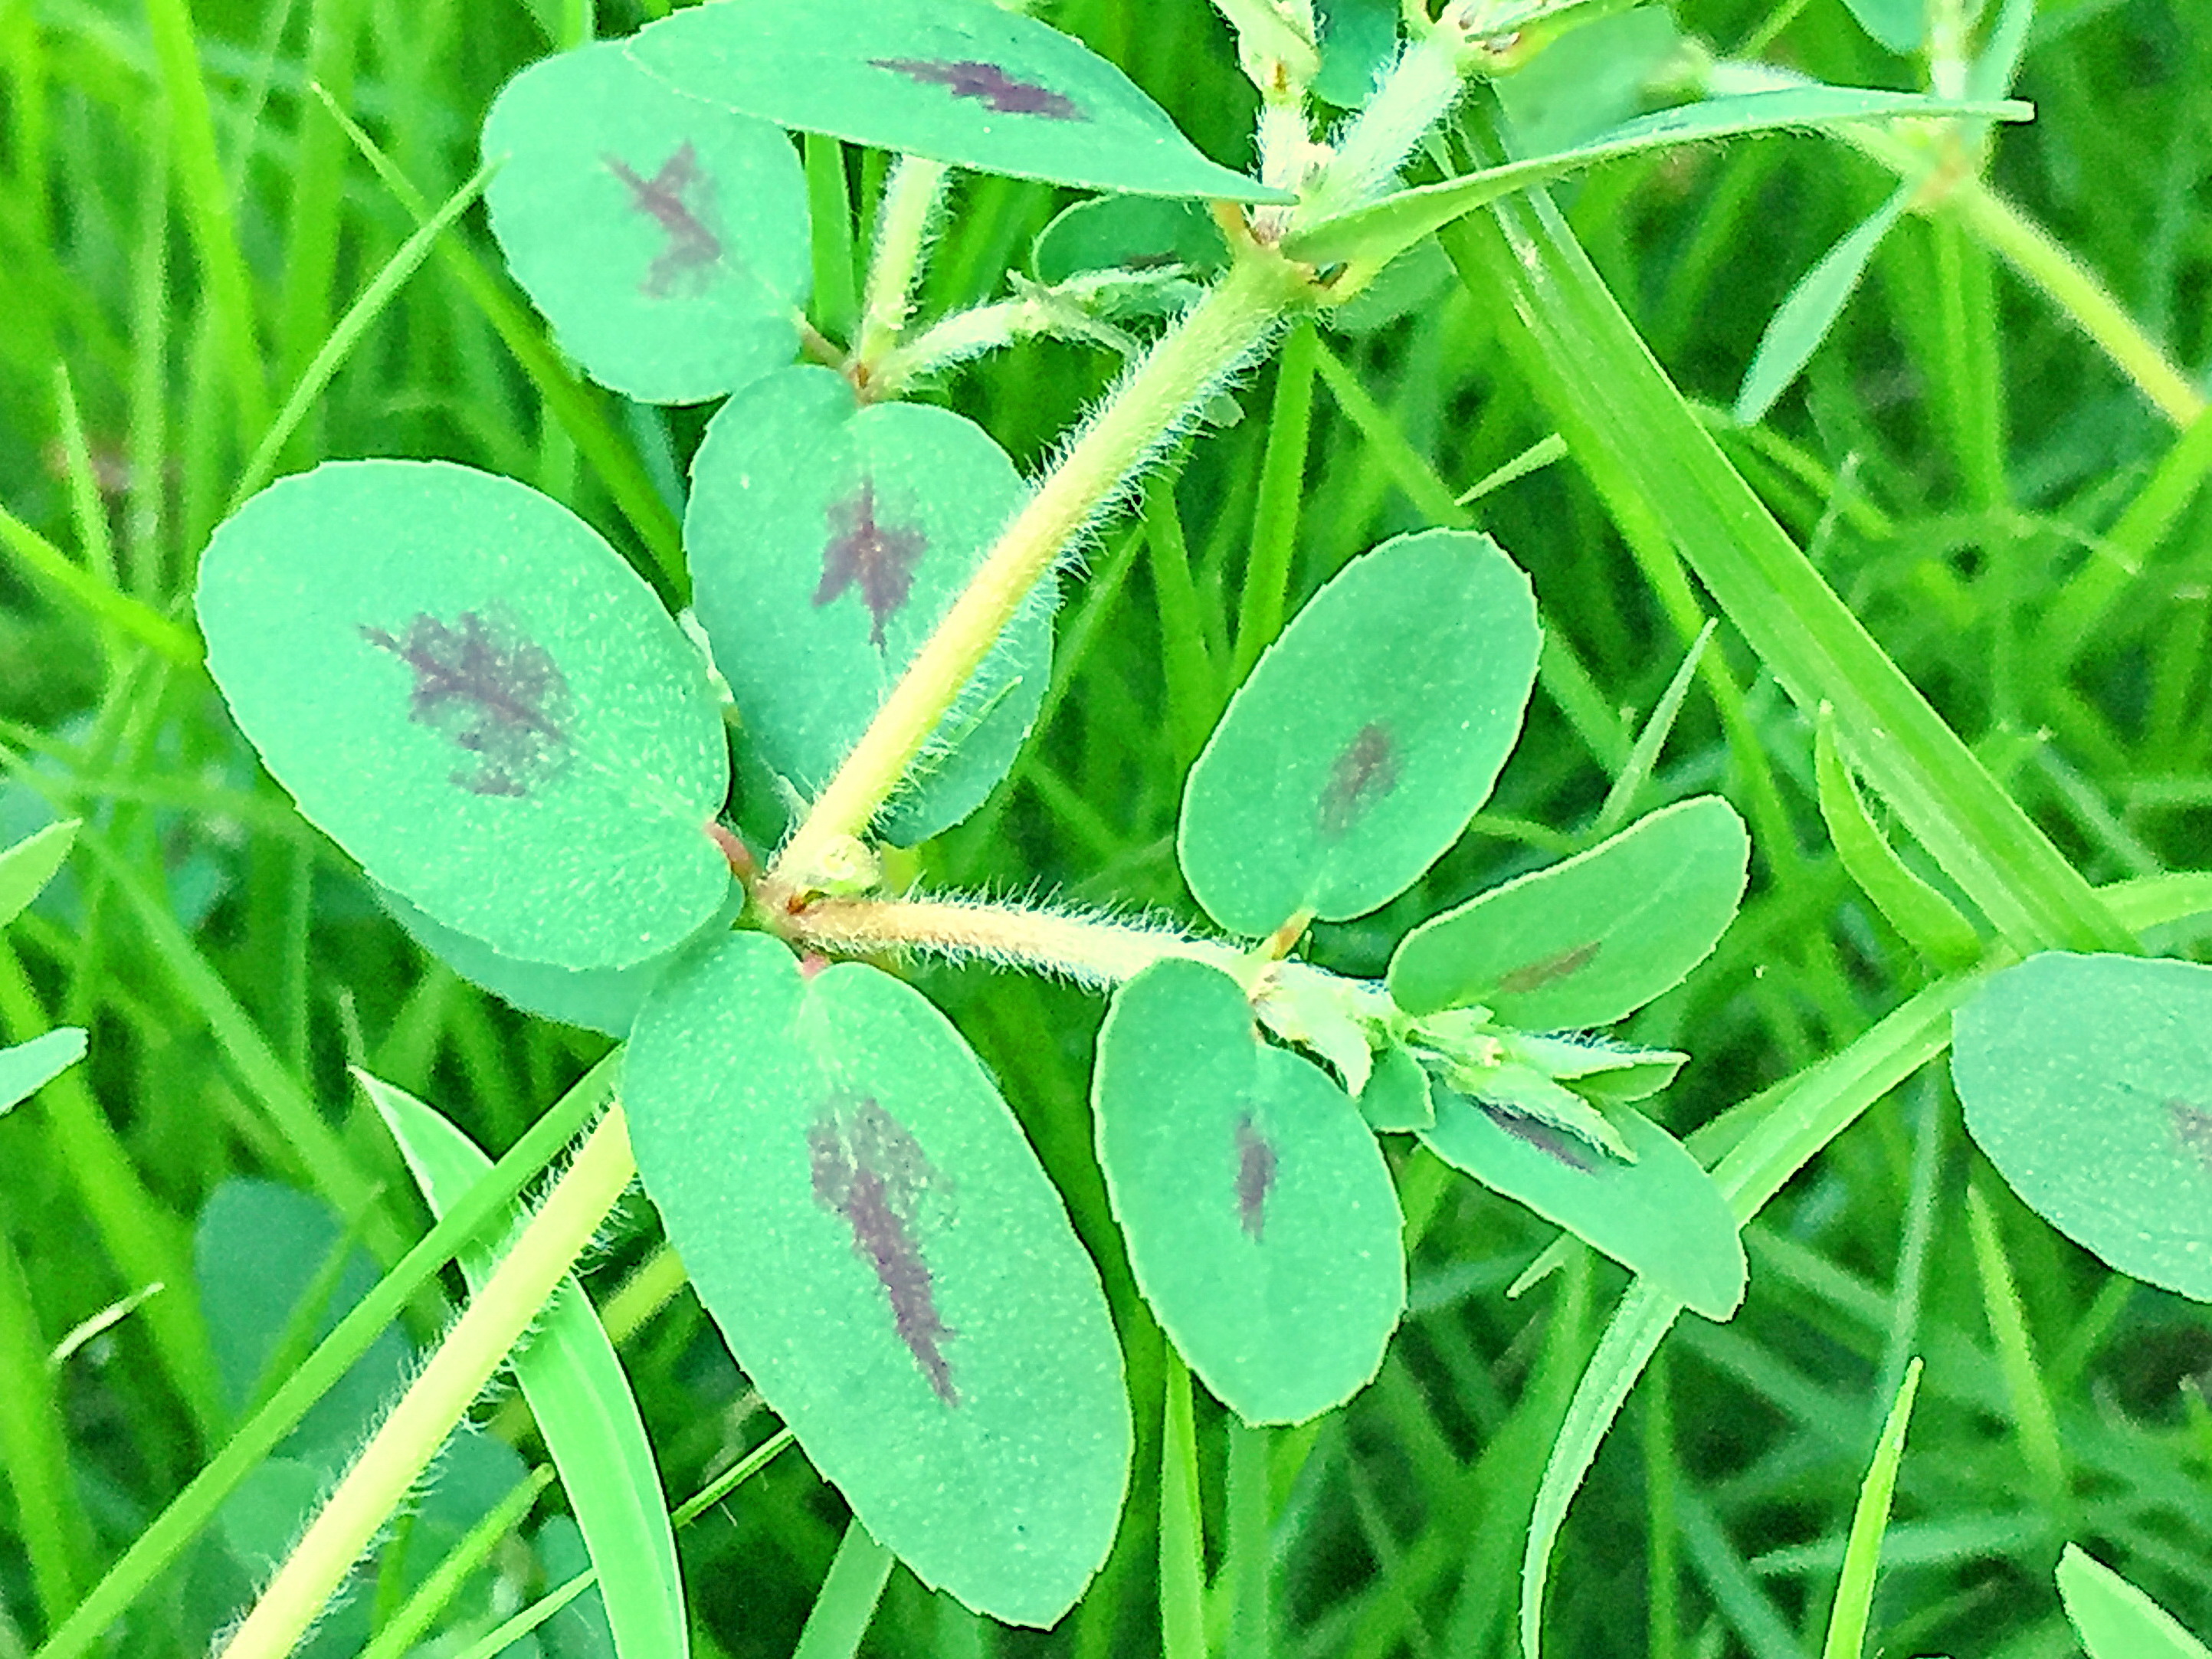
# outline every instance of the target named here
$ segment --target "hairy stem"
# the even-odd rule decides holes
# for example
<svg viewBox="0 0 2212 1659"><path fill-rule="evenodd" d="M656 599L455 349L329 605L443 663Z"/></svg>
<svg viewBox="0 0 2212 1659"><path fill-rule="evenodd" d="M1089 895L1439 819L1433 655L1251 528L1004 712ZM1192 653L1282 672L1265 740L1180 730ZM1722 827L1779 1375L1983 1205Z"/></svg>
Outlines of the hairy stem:
<svg viewBox="0 0 2212 1659"><path fill-rule="evenodd" d="M1036 583L1202 399L1264 343L1276 322L1306 291L1301 269L1266 252L1249 248L1224 278L1171 328L1103 406L1021 509L890 696L769 872L762 896L771 917L794 908L818 887L824 854L863 832Z"/></svg>
<svg viewBox="0 0 2212 1659"><path fill-rule="evenodd" d="M1195 938L1171 927L1085 917L981 902L915 899L888 900L823 898L791 915L787 926L793 943L826 953L853 955L917 950L954 957L978 957L1002 965L1030 968L1103 989L1125 981L1160 960L1174 957L1194 960L1242 975L1246 959L1237 947L1224 942Z"/></svg>
<svg viewBox="0 0 2212 1659"><path fill-rule="evenodd" d="M867 276L863 314L854 346L853 361L858 383L864 384L874 367L896 347L910 313L913 293L921 273L925 248L949 180L950 169L943 163L904 155L896 160L884 189Z"/></svg>
<svg viewBox="0 0 2212 1659"><path fill-rule="evenodd" d="M281 1659L296 1646L346 1575L441 1448L597 1231L635 1173L623 1115L618 1106L606 1114L538 1212L361 1454L243 1623L222 1650L222 1659Z"/></svg>

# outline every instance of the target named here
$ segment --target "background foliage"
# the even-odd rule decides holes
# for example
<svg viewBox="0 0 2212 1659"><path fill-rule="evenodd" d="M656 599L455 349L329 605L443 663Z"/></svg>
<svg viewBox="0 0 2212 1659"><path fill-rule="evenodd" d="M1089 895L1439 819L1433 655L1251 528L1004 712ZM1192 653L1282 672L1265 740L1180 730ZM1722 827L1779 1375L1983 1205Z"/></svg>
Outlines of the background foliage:
<svg viewBox="0 0 2212 1659"><path fill-rule="evenodd" d="M10 1042L66 1021L90 1027L87 1066L0 1121L0 1304L14 1398L52 1403L6 1455L62 1468L61 1583L35 1583L16 1510L0 1510L0 1655L34 1643L222 1439L224 1426L417 1224L411 1184L346 1064L362 1062L503 1150L606 1046L521 1019L424 957L229 728L198 672L134 641L178 599L273 411L417 222L311 89L362 122L412 189L442 200L475 168L477 125L493 92L521 64L579 36L583 7L462 7L396 0L0 3L0 844L62 815L88 824L63 878L0 945L0 1025ZM1873 1632L1891 1651L2005 1655L2072 1651L2051 1577L2071 1537L2203 1631L2212 1624L2212 1335L2200 1307L2118 1278L2028 1215L1972 1152L1939 1067L1878 1105L1748 1230L1752 1281L1731 1325L1684 1321L1601 1455L1553 1569L1552 1642L1562 1654L1814 1651L1861 1477L1909 1357L1925 1355ZM1552 428L1499 340L1500 300L1436 273L1401 316L1357 331L1293 337L1138 520L1109 529L1060 621L1040 733L994 802L920 858L944 886L1041 884L1191 913L1173 851L1181 777L1225 701L1247 564L1287 556L1297 599L1389 534L1478 522L1532 574L1550 643L1527 734L1471 836L1381 915L1316 934L1331 966L1377 973L1409 921L1596 838L1587 833L1703 617L1657 594L1571 461L1518 477L1467 508L1452 500ZM2163 537L2114 547L2114 520L2175 441L2171 424L1972 240L1906 217L1878 252L1836 336L1751 432L1723 442L1893 657L2092 880L2203 864L2212 845L2212 536L2190 506ZM1210 1553L1223 1566L1206 1616L1243 1644L1238 1589L1273 1569L1285 1653L1475 1655L1507 1650L1525 1517L1571 1391L1622 1275L1577 1251L1518 1301L1504 1291L1549 1240L1519 1209L1421 1160L1401 1173L1415 1249L1411 1316L1376 1382L1343 1413L1259 1441L1200 1401L1194 1425ZM1752 887L1735 928L1625 1034L1697 1057L1659 1106L1684 1131L1841 1046L1926 981L1928 970L1857 890L1814 804L1814 734L1723 623L1641 805L1716 789L1737 799L1754 831ZM473 209L355 339L276 465L328 457L443 457L531 482L576 508L669 595L678 483L704 421L622 404L568 378L500 270ZM2185 0L2051 0L2039 9L2019 94L2039 118L1997 136L1995 177L2193 372L2210 354L2202 159L2212 145L2212 17ZM1767 317L1894 180L1843 146L1782 139L1611 166L1560 198L1609 283L1684 391L1716 409L1733 400ZM1000 1079L1100 1262L1132 1366L1139 1482L1098 1587L1061 1632L1013 1637L894 1575L867 1642L881 1654L1142 1651L1156 1641L1161 1346L1134 1294L1090 1143L1087 1074L1102 1004L1077 991L977 970L927 976ZM1610 58L1554 50L1514 94L1522 131L1554 143L1626 113L1691 38L1839 82L1910 86L1838 1L1686 0L1611 24ZM700 1652L789 1652L836 1547L843 1516L795 1455L681 1534ZM609 1308L673 1498L773 1430L692 1301L682 1294L647 1323L614 1287L647 1250L650 1212L637 1206L588 1281ZM1252 96L1201 0L1069 0L1051 17L1124 67L1217 159L1241 165ZM1054 343L1024 345L948 380L943 397L1031 466L1111 374L1103 354ZM522 1474L508 1438L534 1455L526 1417L495 1404L441 1488L482 1493L449 1515L426 1503L357 1595L352 1638ZM1066 197L1005 178L962 183L927 303L946 309L988 297ZM126 1650L196 1652L234 1596L239 1562L273 1552L251 1508L132 1618ZM474 1606L506 1608L568 1571L556 1488L473 1590ZM259 1288L304 1325L269 1350L225 1346L221 1306ZM548 1628L542 1651L588 1653L590 1627ZM348 1218L233 1179L318 1191ZM176 1310L197 1293L216 1333L210 1347ZM325 1444L271 1477L313 1484ZM417 1342L435 1332L430 1300L410 1310Z"/></svg>

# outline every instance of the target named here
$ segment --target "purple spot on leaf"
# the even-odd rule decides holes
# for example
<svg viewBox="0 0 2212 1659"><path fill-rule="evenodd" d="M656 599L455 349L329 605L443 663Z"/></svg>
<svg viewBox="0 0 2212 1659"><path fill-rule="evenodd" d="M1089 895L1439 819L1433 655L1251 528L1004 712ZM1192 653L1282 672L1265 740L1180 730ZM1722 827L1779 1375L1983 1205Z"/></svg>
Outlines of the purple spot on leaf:
<svg viewBox="0 0 2212 1659"><path fill-rule="evenodd" d="M2179 1098L2170 1098L2165 1103L2179 1146L2194 1153L2209 1172L2212 1174L2212 1112Z"/></svg>
<svg viewBox="0 0 2212 1659"><path fill-rule="evenodd" d="M1498 990L1511 994L1524 994L1574 974L1593 960L1601 948L1601 940L1591 940L1535 963L1526 964L1500 977Z"/></svg>
<svg viewBox="0 0 2212 1659"><path fill-rule="evenodd" d="M1057 121L1080 121L1087 118L1070 99L1048 87L1012 78L999 65L979 60L943 60L902 58L872 58L871 64L920 83L940 85L949 89L953 98L981 100L994 112L1034 115Z"/></svg>
<svg viewBox="0 0 2212 1659"><path fill-rule="evenodd" d="M662 298L683 280L694 291L704 283L710 268L720 262L722 244L701 216L711 216L714 191L712 179L699 167L692 144L687 141L676 150L650 179L644 179L618 157L605 154L602 161L631 191L633 210L651 216L666 232L666 244L639 288L647 297ZM687 191L693 195L690 204L684 200Z"/></svg>
<svg viewBox="0 0 2212 1659"><path fill-rule="evenodd" d="M915 568L927 546L927 537L917 527L893 528L878 522L873 481L865 478L851 498L830 502L825 512L830 538L824 545L821 578L811 603L817 608L833 601L849 587L857 586L872 617L871 643L880 650L885 647L884 624L908 602Z"/></svg>
<svg viewBox="0 0 2212 1659"><path fill-rule="evenodd" d="M1255 1241L1262 1237L1265 1222L1265 1207L1276 1178L1278 1158L1273 1146L1255 1126L1249 1112L1240 1116L1234 1129L1238 1161L1236 1184L1240 1221L1243 1231Z"/></svg>
<svg viewBox="0 0 2212 1659"><path fill-rule="evenodd" d="M1582 1172L1590 1172L1597 1167L1596 1157L1587 1145L1539 1120L1496 1103L1478 1101L1474 1103L1498 1128L1562 1164Z"/></svg>
<svg viewBox="0 0 2212 1659"><path fill-rule="evenodd" d="M1334 764L1316 811L1317 828L1324 839L1334 840L1344 835L1374 803L1390 793L1400 779L1395 744L1386 726L1373 721L1362 728Z"/></svg>
<svg viewBox="0 0 2212 1659"><path fill-rule="evenodd" d="M563 676L550 653L515 629L466 611L452 626L426 614L416 616L402 636L364 623L358 631L373 646L401 659L414 673L409 712L411 721L441 731L459 748L476 757L476 767L450 775L456 787L483 796L520 797L562 770L569 757L565 729L570 697Z"/></svg>
<svg viewBox="0 0 2212 1659"><path fill-rule="evenodd" d="M943 1324L935 1305L933 1280L915 1235L922 1200L948 1188L909 1132L872 1099L862 1098L841 1116L833 1099L807 1132L813 1195L817 1205L842 1217L852 1231L854 1253L871 1266L890 1303L897 1334L943 1404L956 1407L960 1401L941 1343L956 1334Z"/></svg>

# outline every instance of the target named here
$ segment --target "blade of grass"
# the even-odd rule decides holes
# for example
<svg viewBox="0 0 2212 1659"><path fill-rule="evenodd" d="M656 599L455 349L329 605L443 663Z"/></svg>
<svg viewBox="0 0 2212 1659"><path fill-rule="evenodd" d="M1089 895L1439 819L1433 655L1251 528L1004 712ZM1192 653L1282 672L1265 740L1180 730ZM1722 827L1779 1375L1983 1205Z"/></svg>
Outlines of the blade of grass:
<svg viewBox="0 0 2212 1659"><path fill-rule="evenodd" d="M342 317L302 372L286 404L254 451L231 495L224 516L232 515L270 480L284 450L312 409L317 405L333 376L396 294L420 266L439 239L475 201L498 167L495 161L486 162L405 240Z"/></svg>
<svg viewBox="0 0 2212 1659"><path fill-rule="evenodd" d="M1882 206L1844 237L1794 286L1767 325L1747 371L1732 413L1739 424L1752 425L1761 420L1799 374L1832 329L1857 286L1876 248L1897 221L1919 187L1917 181L1900 186Z"/></svg>
<svg viewBox="0 0 2212 1659"><path fill-rule="evenodd" d="M562 1278L527 1340L513 1357L514 1373L556 1467L599 1580L617 1651L626 1659L680 1659L689 1650L683 1589L659 1474L635 1399L608 1334L575 1278ZM433 1214L441 1214L482 1179L491 1163L471 1140L434 1109L364 1072L354 1073L398 1144ZM481 1294L498 1257L497 1247L480 1245L463 1252L460 1263L473 1294Z"/></svg>
<svg viewBox="0 0 2212 1659"><path fill-rule="evenodd" d="M268 394L257 336L252 279L238 240L228 185L222 175L193 26L186 0L148 0L147 11L177 154L186 216L216 322L230 383L240 448L246 448L268 421Z"/></svg>
<svg viewBox="0 0 2212 1659"><path fill-rule="evenodd" d="M850 343L858 313L854 229L842 143L825 134L806 133L802 140L811 234L815 323L832 340Z"/></svg>
<svg viewBox="0 0 2212 1659"><path fill-rule="evenodd" d="M63 1404L23 1264L5 1230L0 1228L0 1456L15 1502L11 1529L29 1560L33 1591L41 1620L49 1630L60 1625L94 1571L94 1534L72 1468Z"/></svg>
<svg viewBox="0 0 2212 1659"><path fill-rule="evenodd" d="M1991 1208L1978 1181L1967 1191L1969 1228L1986 1313L1996 1345L2021 1455L2049 1515L2064 1529L2073 1510L2072 1481L2051 1400L2036 1361L2022 1306Z"/></svg>
<svg viewBox="0 0 2212 1659"><path fill-rule="evenodd" d="M1143 520L1161 639L1161 670L1165 684L1166 712L1177 769L1187 769L1202 749L1221 708L1219 679L1209 653L1172 478L1163 477L1147 485L1143 508Z"/></svg>
<svg viewBox="0 0 2212 1659"><path fill-rule="evenodd" d="M1219 1577L1231 1608L1226 1659L1268 1659L1272 1652L1272 1511L1268 1460L1269 1430L1244 1424L1231 1413L1227 1419L1228 1450L1225 1551Z"/></svg>
<svg viewBox="0 0 2212 1659"><path fill-rule="evenodd" d="M808 1618L792 1659L850 1659L857 1652L896 1559L855 1518L850 1521Z"/></svg>
<svg viewBox="0 0 2212 1659"><path fill-rule="evenodd" d="M179 665L198 668L204 655L199 642L190 630L161 615L145 604L97 580L5 507L0 505L0 539L27 573L52 586L98 622L112 625L133 636Z"/></svg>
<svg viewBox="0 0 2212 1659"><path fill-rule="evenodd" d="M1159 1522L1159 1589L1164 1659L1207 1659L1205 1631L1203 1529L1189 1376L1179 1355L1170 1350L1163 1365L1165 1388Z"/></svg>
<svg viewBox="0 0 2212 1659"><path fill-rule="evenodd" d="M1831 589L1723 456L1638 337L1549 200L1539 192L1445 233L1446 248L1472 293L1498 295L1505 340L1545 398L1589 476L1616 516L1659 526L1800 707L1812 711L1827 698L1873 782L1920 841L2015 946L2132 950L2133 941L2060 853L1985 770Z"/></svg>
<svg viewBox="0 0 2212 1659"><path fill-rule="evenodd" d="M1323 349L1311 319L1304 319L1291 329L1280 351L1257 499L1255 504L1251 544L1238 607L1231 681L1240 684L1267 646L1279 635L1283 625L1303 498L1316 368Z"/></svg>
<svg viewBox="0 0 2212 1659"><path fill-rule="evenodd" d="M1709 619L1698 633L1638 735L1589 830L1592 841L1603 839L1625 823L1639 791L1649 780L1670 732L1700 661L1717 625L1717 619Z"/></svg>
<svg viewBox="0 0 2212 1659"><path fill-rule="evenodd" d="M172 1566L234 1490L364 1353L420 1290L540 1172L603 1105L614 1086L621 1050L604 1059L567 1091L494 1166L349 1313L258 1412L241 1425L222 1450L137 1538L34 1659L82 1659L132 1603Z"/></svg>
<svg viewBox="0 0 2212 1659"><path fill-rule="evenodd" d="M1859 1492L1821 1659L1862 1659L1881 1552L1905 1437L1922 1369L1921 1360L1912 1359L1884 1425L1871 1462Z"/></svg>
<svg viewBox="0 0 2212 1659"><path fill-rule="evenodd" d="M2068 1614L2092 1659L2212 1659L2212 1652L2190 1635L2174 1618L2144 1592L2070 1543L2057 1568L2057 1578Z"/></svg>
<svg viewBox="0 0 2212 1659"><path fill-rule="evenodd" d="M1832 708L1824 703L1818 714L1815 759L1819 806L1841 862L1857 886L1922 957L1942 972L1969 966L1981 953L1982 943L1975 931L1942 894L1908 869L1870 820L1836 742Z"/></svg>

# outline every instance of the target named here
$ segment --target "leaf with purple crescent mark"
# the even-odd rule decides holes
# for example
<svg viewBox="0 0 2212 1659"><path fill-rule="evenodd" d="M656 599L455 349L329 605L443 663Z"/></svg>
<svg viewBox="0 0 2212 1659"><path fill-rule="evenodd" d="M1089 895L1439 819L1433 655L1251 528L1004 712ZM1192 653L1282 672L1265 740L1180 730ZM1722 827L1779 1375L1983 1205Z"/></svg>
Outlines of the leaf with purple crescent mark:
<svg viewBox="0 0 2212 1659"><path fill-rule="evenodd" d="M870 643L880 651L885 647L884 624L908 603L917 564L928 545L927 534L914 525L895 527L878 522L874 480L864 477L853 496L831 501L824 511L830 534L823 550L821 578L811 601L817 610L855 586L872 618Z"/></svg>
<svg viewBox="0 0 2212 1659"><path fill-rule="evenodd" d="M570 700L568 685L551 654L511 625L493 623L474 611L461 612L455 628L424 613L413 617L403 637L364 623L359 632L369 644L399 659L412 672L410 720L445 732L458 748L477 757L477 766L452 773L453 784L475 794L520 798L562 769L570 757L565 727Z"/></svg>
<svg viewBox="0 0 2212 1659"><path fill-rule="evenodd" d="M900 58L869 59L872 65L921 83L944 86L957 99L977 100L996 112L1035 115L1057 121L1079 121L1086 118L1072 100L1048 87L1012 78L999 65L979 60L931 60Z"/></svg>
<svg viewBox="0 0 2212 1659"><path fill-rule="evenodd" d="M1374 803L1389 795L1399 782L1399 769L1395 744L1387 726L1378 720L1364 726L1335 762L1316 810L1316 824L1322 839L1334 841L1345 835Z"/></svg>
<svg viewBox="0 0 2212 1659"><path fill-rule="evenodd" d="M693 144L686 139L649 179L641 177L620 157L607 153L604 163L631 191L633 210L653 219L666 232L667 244L651 266L639 292L659 298L676 289L678 277L688 278L684 291L697 292L722 258L722 241L704 220L713 216L714 182L700 167ZM694 191L693 203L685 202L686 191Z"/></svg>
<svg viewBox="0 0 2212 1659"><path fill-rule="evenodd" d="M1249 1111L1239 1117L1236 1126L1237 1163L1236 1186L1240 1223L1245 1233L1256 1241L1264 1237L1266 1202L1276 1179L1277 1155L1272 1142L1256 1128Z"/></svg>

